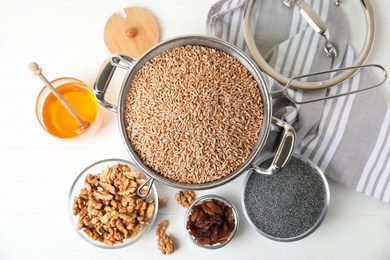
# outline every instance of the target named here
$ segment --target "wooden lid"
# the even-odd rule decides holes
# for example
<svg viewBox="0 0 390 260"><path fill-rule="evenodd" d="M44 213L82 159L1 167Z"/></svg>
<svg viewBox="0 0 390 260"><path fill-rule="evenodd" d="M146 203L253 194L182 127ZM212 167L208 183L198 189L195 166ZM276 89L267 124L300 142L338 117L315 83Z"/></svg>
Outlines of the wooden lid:
<svg viewBox="0 0 390 260"><path fill-rule="evenodd" d="M138 58L140 56L147 50L158 43L159 37L159 29L156 21L150 13L141 8L131 7L124 9L126 17L122 19L116 12L107 20L104 30L104 40L108 50L112 53L119 53L126 54L134 58Z"/></svg>

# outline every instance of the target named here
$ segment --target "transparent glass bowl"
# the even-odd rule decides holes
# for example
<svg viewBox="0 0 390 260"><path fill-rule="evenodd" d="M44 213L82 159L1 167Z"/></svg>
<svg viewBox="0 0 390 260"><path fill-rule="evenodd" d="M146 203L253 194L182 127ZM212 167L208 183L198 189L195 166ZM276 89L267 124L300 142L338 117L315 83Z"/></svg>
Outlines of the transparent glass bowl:
<svg viewBox="0 0 390 260"><path fill-rule="evenodd" d="M69 77L64 77L53 80L49 83L60 93L82 120L87 120L90 124L88 128L85 132L81 133L76 132L77 128L76 120L71 115L53 94L48 86L44 86L38 96L36 102L35 110L38 121L44 130L52 136L58 138L65 140L80 141L86 140L92 137L100 128L103 118L103 110L94 97L93 91L84 81ZM74 126L75 128L71 131Z"/></svg>
<svg viewBox="0 0 390 260"><path fill-rule="evenodd" d="M129 238L124 239L122 244L114 244L113 246L109 246L102 242L97 241L92 239L83 232L83 230L77 230L77 224L79 216L73 215L73 205L74 197L80 195L80 189L84 187L84 181L86 177L89 173L93 175L99 173L103 170L105 166L113 166L119 163L126 164L134 171L141 172L146 181L147 178L143 172L131 162L126 160L120 159L106 159L94 163L83 170L77 177L71 187L68 198L68 212L70 220L74 229L84 240L93 245L97 247L108 249L114 249L123 248L133 244L140 240L151 228L156 218L158 211L158 196L157 189L153 183L149 193L146 197L146 201L154 200L155 206L154 211L152 217L148 219L148 224L145 224L135 237Z"/></svg>
<svg viewBox="0 0 390 260"><path fill-rule="evenodd" d="M222 247L228 244L233 238L238 228L239 222L238 212L237 211L234 205L227 200L220 196L216 195L205 195L195 200L190 206L187 210L185 216L185 227L187 232L186 232L189 238L197 245L203 248L210 249L217 249ZM203 202L213 200L211 199L215 199L221 201L226 205L231 207L233 216L235 222L235 226L229 237L226 242L222 243L218 243L211 245L205 245L201 244L196 240L194 236L191 235L189 230L187 228L187 223L192 212L193 207L197 205L199 205Z"/></svg>

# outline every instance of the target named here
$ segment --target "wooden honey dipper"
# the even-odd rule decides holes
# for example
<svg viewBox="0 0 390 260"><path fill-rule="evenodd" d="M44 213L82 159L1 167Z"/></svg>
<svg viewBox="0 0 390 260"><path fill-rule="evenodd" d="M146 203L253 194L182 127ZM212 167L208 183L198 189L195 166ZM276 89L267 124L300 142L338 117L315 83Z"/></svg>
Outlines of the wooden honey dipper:
<svg viewBox="0 0 390 260"><path fill-rule="evenodd" d="M82 120L68 103L53 86L45 77L42 73L42 69L40 68L39 67L37 63L33 62L29 64L29 68L33 73L34 75L39 77L51 91L55 96L69 112L76 120L78 123L79 129L75 131L77 134L81 134L85 132L88 128L90 124L87 120Z"/></svg>

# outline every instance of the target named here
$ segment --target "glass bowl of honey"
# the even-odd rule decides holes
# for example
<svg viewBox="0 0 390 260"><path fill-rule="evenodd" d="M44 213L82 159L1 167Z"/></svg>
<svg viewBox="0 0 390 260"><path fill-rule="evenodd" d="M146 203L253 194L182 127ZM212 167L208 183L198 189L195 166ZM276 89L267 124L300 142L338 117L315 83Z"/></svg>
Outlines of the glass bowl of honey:
<svg viewBox="0 0 390 260"><path fill-rule="evenodd" d="M102 121L102 112L93 94L92 90L87 84L80 80L69 77L65 77L56 79L50 82L52 85L67 102L77 114L82 119L89 122L88 129L84 132L80 133L79 129L79 125L77 121L55 96L46 85L39 94L36 103L36 115L39 122L45 131L55 137L63 139L68 139L82 137L90 137L98 131Z"/></svg>

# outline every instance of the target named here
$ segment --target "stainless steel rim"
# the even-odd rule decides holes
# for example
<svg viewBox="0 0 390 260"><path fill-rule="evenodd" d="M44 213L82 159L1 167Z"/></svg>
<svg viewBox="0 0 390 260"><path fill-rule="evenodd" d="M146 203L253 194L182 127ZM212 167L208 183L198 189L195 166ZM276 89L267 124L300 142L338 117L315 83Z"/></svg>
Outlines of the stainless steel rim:
<svg viewBox="0 0 390 260"><path fill-rule="evenodd" d="M119 94L118 113L118 119L121 135L127 149L132 158L139 167L149 176L154 179L174 188L194 190L199 190L213 188L224 184L239 176L249 168L262 150L268 137L271 122L272 114L271 98L268 90L265 84L263 77L256 64L244 53L236 47L227 42L216 38L205 36L194 35L192 36L185 36L171 39L157 45L148 51L138 59L127 73ZM258 139L253 148L246 161L234 171L225 177L215 181L198 184L190 183L184 183L172 180L163 176L144 164L142 160L132 146L130 141L127 137L125 122L124 117L125 111L126 97L131 87L131 83L135 75L146 63L157 55L169 49L184 45L198 45L212 48L223 51L228 54L234 57L245 66L257 82L263 101L264 114L262 127L260 131Z"/></svg>
<svg viewBox="0 0 390 260"><path fill-rule="evenodd" d="M233 214L235 221L235 227L226 243L214 245L213 246L205 245L201 245L195 241L193 237L190 234L186 228L187 234L187 235L191 241L192 241L198 246L202 248L211 249L217 249L223 247L229 243L233 238L235 235L239 227L239 215L236 208L233 203L232 203L226 199L221 196L212 194L208 194L210 195L205 195L195 200L186 211L184 221L184 226L186 227L191 211L194 205L198 205L205 201L208 201L212 199L216 199L221 201L232 208Z"/></svg>
<svg viewBox="0 0 390 260"><path fill-rule="evenodd" d="M253 223L248 214L246 208L245 203L245 199L244 194L246 185L251 174L259 174L255 172L248 172L243 183L241 198L241 203L244 214L250 225L260 234L272 240L282 242L291 242L299 240L305 238L311 234L321 225L325 218L327 214L329 208L330 202L330 191L328 182L322 170L315 164L310 160L298 154L292 155L297 158L310 164L317 172L321 178L323 182L325 191L325 204L321 215L318 219L316 223L308 230L304 233L295 237L287 238L280 238L272 236L266 233L261 230ZM272 154L267 154L269 155L265 155L256 162L260 164L268 159L272 158Z"/></svg>

